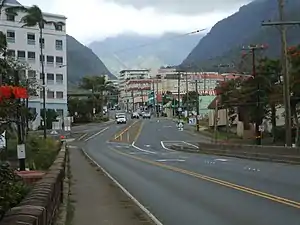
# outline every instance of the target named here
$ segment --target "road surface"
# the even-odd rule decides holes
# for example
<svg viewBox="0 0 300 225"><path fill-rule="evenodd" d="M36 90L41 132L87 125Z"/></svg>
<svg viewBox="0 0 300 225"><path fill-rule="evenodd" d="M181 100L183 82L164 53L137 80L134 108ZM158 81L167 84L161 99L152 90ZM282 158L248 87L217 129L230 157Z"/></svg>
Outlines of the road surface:
<svg viewBox="0 0 300 225"><path fill-rule="evenodd" d="M122 185L164 225L242 225L264 225L268 224L277 225L287 224L300 225L300 167L297 166L232 158L213 156L172 151L167 147L173 143L192 146L199 140L199 136L194 136L182 131L178 131L174 122L168 119L154 119L144 120L141 132L136 141L133 145L124 143L111 143L107 141L119 130L126 127L122 125L110 124L105 131L86 142L85 150L94 160L106 170Z"/></svg>

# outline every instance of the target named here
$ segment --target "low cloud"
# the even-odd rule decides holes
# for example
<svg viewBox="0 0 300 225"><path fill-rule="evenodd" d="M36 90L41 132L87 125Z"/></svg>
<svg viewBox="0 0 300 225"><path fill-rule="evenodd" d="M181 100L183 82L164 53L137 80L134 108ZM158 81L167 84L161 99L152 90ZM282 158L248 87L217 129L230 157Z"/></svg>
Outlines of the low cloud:
<svg viewBox="0 0 300 225"><path fill-rule="evenodd" d="M185 14L183 15L190 14L198 14L212 12L216 11L220 12L221 11L231 11L236 8L244 4L251 2L253 0L105 0L108 2L113 2L117 4L132 6L138 9L148 8L152 8L162 13L168 13Z"/></svg>

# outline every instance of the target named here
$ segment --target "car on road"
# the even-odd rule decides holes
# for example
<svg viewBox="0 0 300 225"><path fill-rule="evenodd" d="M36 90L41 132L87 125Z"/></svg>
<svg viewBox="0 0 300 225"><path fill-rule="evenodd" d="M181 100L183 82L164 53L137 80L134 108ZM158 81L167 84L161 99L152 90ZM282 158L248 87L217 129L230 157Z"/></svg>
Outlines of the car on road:
<svg viewBox="0 0 300 225"><path fill-rule="evenodd" d="M126 113L116 113L115 115L115 119L118 119L120 117L126 117Z"/></svg>
<svg viewBox="0 0 300 225"><path fill-rule="evenodd" d="M139 119L140 116L138 112L134 112L133 114L132 112L131 118L134 119Z"/></svg>
<svg viewBox="0 0 300 225"><path fill-rule="evenodd" d="M146 119L150 119L151 118L151 114L149 112L145 112L143 115L143 118Z"/></svg>
<svg viewBox="0 0 300 225"><path fill-rule="evenodd" d="M119 116L116 120L117 124L126 124L127 123L127 119L125 115L123 115Z"/></svg>

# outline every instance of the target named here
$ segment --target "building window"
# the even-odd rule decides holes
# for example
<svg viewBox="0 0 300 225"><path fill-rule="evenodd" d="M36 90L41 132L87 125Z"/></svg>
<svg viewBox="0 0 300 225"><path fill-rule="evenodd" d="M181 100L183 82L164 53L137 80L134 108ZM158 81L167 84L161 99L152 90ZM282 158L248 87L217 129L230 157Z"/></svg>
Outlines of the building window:
<svg viewBox="0 0 300 225"><path fill-rule="evenodd" d="M62 50L63 48L63 41L61 40L56 40L56 50Z"/></svg>
<svg viewBox="0 0 300 225"><path fill-rule="evenodd" d="M27 36L27 43L30 45L35 45L35 34L31 33L28 33Z"/></svg>
<svg viewBox="0 0 300 225"><path fill-rule="evenodd" d="M56 98L59 99L63 99L63 93L64 92L58 91L56 93Z"/></svg>
<svg viewBox="0 0 300 225"><path fill-rule="evenodd" d="M12 43L16 42L15 41L15 31L7 31L7 36L6 34L7 40L7 42Z"/></svg>
<svg viewBox="0 0 300 225"><path fill-rule="evenodd" d="M15 51L16 50L7 50L7 56L10 57L15 57L16 56Z"/></svg>
<svg viewBox="0 0 300 225"><path fill-rule="evenodd" d="M52 99L54 98L54 91L47 91L47 98Z"/></svg>
<svg viewBox="0 0 300 225"><path fill-rule="evenodd" d="M42 38L43 39L39 38L39 42L43 49L44 47L45 49L45 40L46 39Z"/></svg>
<svg viewBox="0 0 300 225"><path fill-rule="evenodd" d="M18 51L17 54L17 58L20 60L25 60L25 56L26 58L25 54L26 56L25 51Z"/></svg>
<svg viewBox="0 0 300 225"><path fill-rule="evenodd" d="M47 84L54 84L54 74L50 73L47 73Z"/></svg>
<svg viewBox="0 0 300 225"><path fill-rule="evenodd" d="M58 31L62 31L63 29L63 25L59 24L60 25L55 26L55 29Z"/></svg>
<svg viewBox="0 0 300 225"><path fill-rule="evenodd" d="M59 84L63 84L63 74L56 74L56 83Z"/></svg>
<svg viewBox="0 0 300 225"><path fill-rule="evenodd" d="M61 57L57 56L56 59L56 64L58 65L62 65L63 63L63 57Z"/></svg>
<svg viewBox="0 0 300 225"><path fill-rule="evenodd" d="M47 56L47 64L53 65L54 63L54 56Z"/></svg>
<svg viewBox="0 0 300 225"><path fill-rule="evenodd" d="M36 56L35 52L28 52L27 54L28 60L33 61L35 61Z"/></svg>
<svg viewBox="0 0 300 225"><path fill-rule="evenodd" d="M9 21L14 22L15 20L15 15L11 14L6 14L7 21Z"/></svg>
<svg viewBox="0 0 300 225"><path fill-rule="evenodd" d="M40 62L45 62L45 55L40 55Z"/></svg>

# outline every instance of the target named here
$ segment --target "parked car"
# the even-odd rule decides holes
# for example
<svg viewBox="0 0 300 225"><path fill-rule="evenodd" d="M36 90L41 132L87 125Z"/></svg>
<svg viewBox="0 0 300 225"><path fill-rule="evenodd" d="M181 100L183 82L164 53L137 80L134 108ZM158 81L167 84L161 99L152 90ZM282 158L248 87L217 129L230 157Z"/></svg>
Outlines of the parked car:
<svg viewBox="0 0 300 225"><path fill-rule="evenodd" d="M139 113L138 112L134 112L133 114L132 112L131 118L134 119L139 119Z"/></svg>
<svg viewBox="0 0 300 225"><path fill-rule="evenodd" d="M150 119L151 118L151 114L149 112L145 112L143 115L143 118L146 119Z"/></svg>
<svg viewBox="0 0 300 225"><path fill-rule="evenodd" d="M126 116L122 115L120 116L116 119L117 124L126 124L127 123L127 119Z"/></svg>

